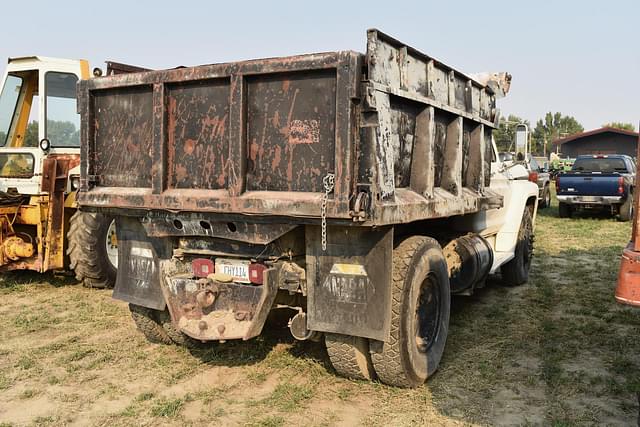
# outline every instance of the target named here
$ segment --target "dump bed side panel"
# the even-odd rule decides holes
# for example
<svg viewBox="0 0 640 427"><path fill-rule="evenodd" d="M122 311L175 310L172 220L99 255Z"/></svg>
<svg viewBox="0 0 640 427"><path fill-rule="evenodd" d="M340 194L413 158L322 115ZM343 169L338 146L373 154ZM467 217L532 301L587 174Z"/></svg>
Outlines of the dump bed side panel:
<svg viewBox="0 0 640 427"><path fill-rule="evenodd" d="M359 178L362 184L366 181L374 188L372 215L376 224L387 224L464 214L501 205L501 198L488 189L492 157L491 134L498 117L495 105L496 96L492 90L460 72L376 30L370 30L368 34L366 61L367 78L363 88L363 114L367 129L362 135L361 146L372 150L371 154L360 158Z"/></svg>

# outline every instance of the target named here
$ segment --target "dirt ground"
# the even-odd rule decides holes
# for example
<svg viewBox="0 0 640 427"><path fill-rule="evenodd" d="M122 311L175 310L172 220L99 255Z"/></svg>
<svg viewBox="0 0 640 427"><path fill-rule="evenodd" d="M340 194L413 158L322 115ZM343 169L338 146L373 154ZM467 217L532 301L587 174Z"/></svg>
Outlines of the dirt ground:
<svg viewBox="0 0 640 427"><path fill-rule="evenodd" d="M616 305L613 298L619 255L630 234L630 226L605 217L559 220L556 207L540 212L537 223L535 257L529 283L517 288L504 288L495 280L471 297L456 297L453 302L450 336L440 369L425 386L416 390L397 389L376 383L354 382L337 377L329 366L322 344L295 342L288 334L285 323L272 320L265 335L249 342L229 342L198 350L149 344L135 330L125 304L111 299L109 291L84 289L68 280L25 273L6 275L0 289L0 426L37 425L49 426L208 425L278 426L283 425L556 425L629 425L637 423L640 385L640 311Z"/></svg>

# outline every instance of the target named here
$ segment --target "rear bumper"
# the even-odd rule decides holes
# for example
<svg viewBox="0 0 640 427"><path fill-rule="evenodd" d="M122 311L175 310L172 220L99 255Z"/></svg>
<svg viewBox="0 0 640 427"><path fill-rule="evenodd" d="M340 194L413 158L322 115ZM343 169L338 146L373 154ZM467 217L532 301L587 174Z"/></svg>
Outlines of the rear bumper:
<svg viewBox="0 0 640 427"><path fill-rule="evenodd" d="M557 199L561 202L570 204L589 205L606 205L604 206L619 204L623 203L623 196L583 196L561 195L556 195Z"/></svg>
<svg viewBox="0 0 640 427"><path fill-rule="evenodd" d="M203 341L235 339L247 340L260 334L275 299L278 287L278 273L274 267L264 271L264 285L257 285L219 282L212 278L194 279L188 274L179 274L172 276L165 276L164 293L174 324L184 333L195 339ZM165 268L170 261L161 262Z"/></svg>

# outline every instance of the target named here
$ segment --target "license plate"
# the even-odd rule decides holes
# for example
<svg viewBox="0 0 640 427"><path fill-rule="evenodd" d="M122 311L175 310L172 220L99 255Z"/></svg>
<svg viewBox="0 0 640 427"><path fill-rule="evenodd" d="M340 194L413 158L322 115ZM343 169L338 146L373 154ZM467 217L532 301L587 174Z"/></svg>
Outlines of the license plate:
<svg viewBox="0 0 640 427"><path fill-rule="evenodd" d="M215 271L218 273L222 273L228 275L232 277L234 281L238 282L247 283L251 283L249 273L249 269L250 261L241 260L225 259L215 259Z"/></svg>
<svg viewBox="0 0 640 427"><path fill-rule="evenodd" d="M586 202L597 202L598 200L598 198L593 196L583 196L582 198L581 196L581 201Z"/></svg>

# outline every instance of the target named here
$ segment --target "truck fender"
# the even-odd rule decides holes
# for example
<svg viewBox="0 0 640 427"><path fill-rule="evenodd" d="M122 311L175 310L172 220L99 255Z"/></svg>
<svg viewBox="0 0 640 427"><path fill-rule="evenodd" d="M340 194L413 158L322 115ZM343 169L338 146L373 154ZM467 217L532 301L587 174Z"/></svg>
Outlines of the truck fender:
<svg viewBox="0 0 640 427"><path fill-rule="evenodd" d="M537 212L538 196L538 189L537 185L528 181L514 181L513 190L508 205L504 207L507 211L505 222L497 234L495 250L498 252L514 252L522 218L525 209L530 209L535 230L535 221Z"/></svg>
<svg viewBox="0 0 640 427"><path fill-rule="evenodd" d="M160 284L160 273L159 262L160 258L170 252L168 239L159 239L149 237L137 218L126 217L116 217L116 230L118 241L118 250L119 262L117 276L113 294L114 298L133 304L157 310L164 310L166 305L165 299Z"/></svg>

